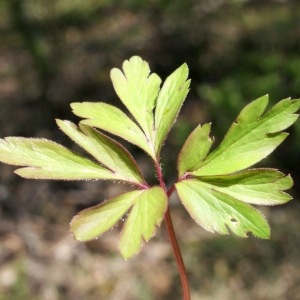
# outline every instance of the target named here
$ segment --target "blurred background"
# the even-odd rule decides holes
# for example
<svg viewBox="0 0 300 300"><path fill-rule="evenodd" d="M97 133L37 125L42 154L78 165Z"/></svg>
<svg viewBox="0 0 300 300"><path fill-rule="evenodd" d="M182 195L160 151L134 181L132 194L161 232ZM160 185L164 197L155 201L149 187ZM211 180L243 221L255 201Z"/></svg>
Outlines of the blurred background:
<svg viewBox="0 0 300 300"><path fill-rule="evenodd" d="M169 185L173 183L176 176L175 161L181 146L191 130L200 123L212 122L212 133L218 144L242 107L258 97L268 93L271 105L284 98L300 98L300 1L284 0L177 0L118 0L0 0L0 136L24 136L44 137L63 144L77 151L82 151L57 129L54 118L68 119L77 123L80 119L71 114L69 103L79 101L104 101L123 108L110 83L109 72L114 66L120 68L123 61L134 55L139 55L150 63L151 70L164 79L184 62L188 63L192 83L190 92L175 126L171 132L162 153L165 177ZM127 186L100 182L75 182L33 181L20 178L13 173L14 167L0 164L0 300L77 300L123 300L182 299L179 277L164 223L157 231L156 235L143 249L139 255L125 262L117 251L117 243L121 224L98 239L85 244L74 241L69 231L69 221L77 212L131 188ZM300 299L300 139L300 121L289 130L290 135L273 155L258 165L277 168L286 173L291 173L295 183L292 193L295 199L283 207L259 208L266 216L272 228L271 240L266 241L254 238L242 239L232 236L222 236L206 232L191 219L174 193L171 202L171 212L189 277L193 300L271 300ZM149 158L131 145L127 145L151 183L155 182Z"/></svg>

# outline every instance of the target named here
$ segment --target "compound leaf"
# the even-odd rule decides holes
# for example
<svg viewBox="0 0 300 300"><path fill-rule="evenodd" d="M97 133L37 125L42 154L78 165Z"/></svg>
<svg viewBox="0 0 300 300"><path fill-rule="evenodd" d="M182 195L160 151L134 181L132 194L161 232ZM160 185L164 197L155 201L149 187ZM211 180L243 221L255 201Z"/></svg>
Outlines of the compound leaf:
<svg viewBox="0 0 300 300"><path fill-rule="evenodd" d="M167 207L167 197L163 189L159 187L152 187L152 188L125 193L109 200L101 204L83 211L73 218L71 222L71 230L74 234L76 239L82 241L86 241L95 238L103 233L116 224L121 217L132 207L121 234L119 245L120 251L125 260L129 258L140 250L142 244L142 240L148 241L155 233L156 226L160 226Z"/></svg>
<svg viewBox="0 0 300 300"><path fill-rule="evenodd" d="M155 155L153 151L148 144L147 139L142 130L124 113L119 109L115 107L102 102L98 103L86 102L81 103L71 103L71 108L73 109L73 113L78 116L86 119L79 123L88 125L99 128L112 134L119 136L127 141L140 147L154 159Z"/></svg>
<svg viewBox="0 0 300 300"><path fill-rule="evenodd" d="M248 203L260 205L276 205L285 203L293 198L283 191L292 187L293 183L292 179L289 175L287 176L274 169L252 169L250 170L244 171L237 174L213 176L206 176L193 179L201 185L208 189L212 189L221 192L241 201Z"/></svg>
<svg viewBox="0 0 300 300"><path fill-rule="evenodd" d="M191 133L185 142L179 154L177 167L179 179L185 172L191 172L198 169L201 164L207 155L210 149L214 139L209 137L210 129L212 124L204 124L201 128L201 125L197 126L195 130Z"/></svg>
<svg viewBox="0 0 300 300"><path fill-rule="evenodd" d="M9 164L28 167L19 169L14 172L23 177L34 179L60 179L71 180L94 179L116 179L115 174L109 170L54 142L45 139L41 139L14 137L8 137L4 139L0 139L0 161Z"/></svg>
<svg viewBox="0 0 300 300"><path fill-rule="evenodd" d="M176 118L189 90L188 68L185 63L168 77L160 90L161 79L155 74L150 74L149 65L138 56L134 56L123 63L123 71L115 68L111 72L111 78L116 92L135 120L133 121L119 109L105 103L71 103L73 112L84 119L78 127L69 121L57 120L57 124L67 135L96 159L98 164L56 143L43 139L9 137L0 140L0 161L25 167L14 171L22 177L37 179L111 179L128 181L144 189L128 192L110 199L101 204L82 211L72 219L70 226L76 240L85 241L95 238L111 228L129 211L129 215L122 230L119 243L120 252L125 259L129 258L139 251L144 241L148 241L155 233L156 227L161 225L168 203L168 196L162 187L148 187L136 163L130 154L123 146L92 127L97 127L105 131L118 136L141 148L153 158L157 166L162 145ZM211 124L199 125L188 137L179 155L177 166L179 177L175 187L183 204L195 221L209 231L228 235L230 230L239 236L246 237L250 233L261 238L270 238L270 229L263 215L248 204L269 205L281 204L290 200L291 196L283 192L292 186L293 182L290 176L273 169L254 169L242 171L269 155L288 135L282 131L293 124L299 116L294 113L300 108L300 100L283 99L264 114L268 101L268 96L264 96L249 104L244 108L230 128L219 147L209 154L214 139L209 137Z"/></svg>
<svg viewBox="0 0 300 300"><path fill-rule="evenodd" d="M125 148L115 141L89 126L81 124L79 127L69 121L56 120L59 127L65 133L74 141L99 161L103 165L114 172L116 177L121 180L139 183L144 183L144 180L138 167L133 158Z"/></svg>
<svg viewBox="0 0 300 300"><path fill-rule="evenodd" d="M158 154L167 135L175 121L181 107L187 95L189 88L190 80L187 80L188 74L188 66L184 64L176 70L166 79L160 92L157 99L157 103L155 111L155 128L156 132L155 143L155 150Z"/></svg>
<svg viewBox="0 0 300 300"><path fill-rule="evenodd" d="M249 205L236 199L229 195L219 191L204 184L200 181L196 179L190 179L176 183L176 189L183 204L193 219L206 230L212 232L217 232L223 234L228 234L228 227L237 235L243 237L247 237L247 235L250 231L255 236L262 238L269 238L270 234L270 229L265 219L262 214Z"/></svg>
<svg viewBox="0 0 300 300"><path fill-rule="evenodd" d="M133 56L128 60L124 60L123 67L124 74L120 69L115 68L111 70L111 79L115 90L118 96L134 117L141 127L150 141L153 141L153 129L154 125L153 116L153 111L161 82L161 79L153 72L149 77L150 69L148 63L137 56Z"/></svg>
<svg viewBox="0 0 300 300"><path fill-rule="evenodd" d="M147 242L155 233L156 226L160 226L167 208L167 198L166 194L162 188L158 187L154 187L146 190L138 196L138 199L132 209L125 223L121 236L119 245L120 251L122 255L125 259L129 258L140 250L142 243L143 238Z"/></svg>
<svg viewBox="0 0 300 300"><path fill-rule="evenodd" d="M293 114L300 108L300 100L294 100L286 99L279 102L265 114L261 116L265 109L268 103L268 96L264 96L247 105L238 116L235 123L233 123L219 147L208 155L206 159L199 165L199 169L190 173L197 176L206 176L228 174L242 170L256 163L268 155L286 138L288 134L281 131L292 125L297 119L299 115Z"/></svg>

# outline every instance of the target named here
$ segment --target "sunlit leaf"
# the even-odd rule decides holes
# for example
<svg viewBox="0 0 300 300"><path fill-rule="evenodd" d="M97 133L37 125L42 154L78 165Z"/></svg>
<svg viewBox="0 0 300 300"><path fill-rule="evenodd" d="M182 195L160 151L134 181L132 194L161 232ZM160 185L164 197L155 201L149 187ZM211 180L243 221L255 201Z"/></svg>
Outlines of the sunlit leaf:
<svg viewBox="0 0 300 300"><path fill-rule="evenodd" d="M149 145L146 137L142 131L137 124L132 121L128 116L119 109L115 107L102 102L98 103L86 102L81 103L72 103L71 108L73 109L73 113L78 116L86 119L79 122L82 124L86 124L91 126L96 127L115 135L119 136L133 144L137 145L154 158L155 156L153 149Z"/></svg>
<svg viewBox="0 0 300 300"><path fill-rule="evenodd" d="M123 67L124 74L120 69L115 68L111 70L111 79L116 92L119 97L137 121L150 141L153 141L154 135L153 129L154 125L153 116L153 110L155 106L156 100L159 90L161 79L154 73L149 76L150 70L148 63L137 56L133 56L128 60L124 60Z"/></svg>
<svg viewBox="0 0 300 300"><path fill-rule="evenodd" d="M264 96L249 104L244 108L230 128L220 146L210 154L207 157L199 166L198 164L199 169L191 173L198 176L209 175L218 175L231 173L242 170L256 163L268 155L286 138L288 134L281 131L292 125L297 119L299 115L293 114L300 108L300 100L294 100L286 99L281 101L271 108L266 114L262 115L268 103L268 96Z"/></svg>
<svg viewBox="0 0 300 300"><path fill-rule="evenodd" d="M262 205L275 205L282 204L292 199L292 197L283 191L292 188L293 182L290 176L286 176L277 170L271 169L253 169L237 173L239 174L212 176L206 176L193 179L194 182L199 182L200 185L208 189L212 189L229 195L241 201L253 204Z"/></svg>
<svg viewBox="0 0 300 300"><path fill-rule="evenodd" d="M115 176L122 180L139 183L143 183L144 180L140 171L137 165L129 153L125 148L115 141L89 126L82 124L78 127L70 121L57 120L57 123L61 130L77 143L106 167L114 172Z"/></svg>
<svg viewBox="0 0 300 300"><path fill-rule="evenodd" d="M245 237L251 232L255 236L262 238L269 238L270 234L270 229L265 219L262 214L249 205L236 199L229 195L212 188L204 184L195 178L190 180L184 180L176 184L176 189L183 204L193 219L206 230L212 232L217 232L223 234L229 234L228 228L238 236Z"/></svg>
<svg viewBox="0 0 300 300"><path fill-rule="evenodd" d="M144 241L149 241L162 221L168 206L168 196L176 189L183 204L193 219L207 231L227 234L231 231L242 237L246 237L250 234L265 239L270 237L270 229L263 215L249 204L264 205L279 205L291 200L291 196L284 192L293 185L292 178L274 169L246 169L267 156L286 138L287 134L283 131L294 123L298 117L295 113L300 107L300 100L284 99L264 114L268 101L268 96L264 96L252 102L243 109L219 146L209 154L214 140L210 135L211 124L199 125L188 137L179 154L177 165L179 178L169 191L165 192L165 185L160 166L160 151L167 136L175 121L189 89L188 68L185 63L172 73L166 80L160 90L161 79L155 74L150 74L149 64L136 55L124 62L122 70L114 68L111 72L111 77L115 91L132 115L128 116L118 108L102 102L98 103L85 102L71 104L74 113L83 119L78 126L69 121L56 120L60 129L92 156L92 161L54 142L42 139L11 137L0 139L0 161L24 167L15 171L24 178L77 180L94 179L109 179L128 182L141 189L122 194L81 212L73 218L70 225L76 239L80 241L86 241L96 238L114 226L127 215L120 237L119 250L125 259L129 258L140 251ZM92 127L97 128L122 138L144 150L154 161L160 185L151 187L146 183L140 170L130 153L121 144Z"/></svg>
<svg viewBox="0 0 300 300"><path fill-rule="evenodd" d="M119 246L122 256L126 259L137 253L140 249L144 240L147 241L155 234L156 226L160 226L162 220L167 207L167 196L161 187L153 187L152 188L125 193L94 207L84 210L74 217L71 223L71 230L74 234L76 239L83 241L92 239L102 234L117 223L120 218L132 207L121 234Z"/></svg>
<svg viewBox="0 0 300 300"><path fill-rule="evenodd" d="M80 241L85 241L93 239L97 237L105 232L117 223L120 219L138 199L138 197L145 191L141 190L138 190L126 193L125 193L104 202L99 205L92 207L82 211L71 220L70 226L71 230L74 234L75 238Z"/></svg>
<svg viewBox="0 0 300 300"><path fill-rule="evenodd" d="M18 175L26 178L37 179L61 179L70 180L93 179L116 179L115 174L109 170L56 143L45 139L41 139L14 137L8 137L4 139L0 139L0 161L9 164L21 166L27 166L27 168L22 168L15 171Z"/></svg>
<svg viewBox="0 0 300 300"><path fill-rule="evenodd" d="M189 136L185 142L180 153L178 157L178 166L177 164L179 178L186 172L191 172L198 169L201 164L206 157L210 149L214 139L210 138L209 136L211 125L209 124L204 124L201 128L200 124Z"/></svg>
<svg viewBox="0 0 300 300"><path fill-rule="evenodd" d="M140 194L125 223L124 228L121 235L119 246L122 256L126 259L137 253L140 249L142 244L142 240L149 241L151 237L155 234L155 228L160 225L164 217L164 214L167 208L167 197L165 193L162 188L158 187L153 187L153 188L146 190L141 194Z"/></svg>
<svg viewBox="0 0 300 300"><path fill-rule="evenodd" d="M181 107L187 95L189 88L190 80L187 80L188 74L188 66L184 64L176 70L166 79L160 92L157 101L155 112L155 131L156 129L155 149L158 154L167 135L175 121Z"/></svg>

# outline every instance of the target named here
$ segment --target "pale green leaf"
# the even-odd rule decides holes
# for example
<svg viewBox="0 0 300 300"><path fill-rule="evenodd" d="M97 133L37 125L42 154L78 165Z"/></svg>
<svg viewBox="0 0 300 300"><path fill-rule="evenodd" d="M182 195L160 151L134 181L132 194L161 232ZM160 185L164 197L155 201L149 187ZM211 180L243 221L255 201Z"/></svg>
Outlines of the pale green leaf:
<svg viewBox="0 0 300 300"><path fill-rule="evenodd" d="M145 191L141 194L132 209L125 223L121 236L119 246L122 256L126 259L137 253L140 249L142 245L142 240L148 241L155 233L156 226L160 226L167 208L167 198L166 194L162 188L158 187L154 187Z"/></svg>
<svg viewBox="0 0 300 300"><path fill-rule="evenodd" d="M167 208L167 196L161 187L153 187L152 188L125 193L109 200L101 204L83 211L73 218L71 222L71 230L74 234L76 239L82 241L86 241L97 237L102 234L117 223L119 219L123 217L126 212L132 207L121 234L119 245L120 251L123 257L127 259L138 252L142 245L143 240L147 241L155 234L156 226L160 226Z"/></svg>
<svg viewBox="0 0 300 300"><path fill-rule="evenodd" d="M279 102L265 114L261 116L265 109L268 103L268 96L264 96L249 104L244 108L230 128L220 146L210 154L207 157L201 164L198 169L191 174L199 176L214 175L221 175L236 172L244 169L256 163L271 153L286 137L288 133L280 132L293 124L297 119L299 115L293 114L300 108L300 100L294 100L286 99Z"/></svg>
<svg viewBox="0 0 300 300"><path fill-rule="evenodd" d="M69 136L74 141L83 148L101 163L115 174L116 179L139 183L144 183L144 180L140 171L137 165L130 154L125 148L115 141L89 126L81 124L78 129L76 125L69 121L57 120L57 123L61 130Z"/></svg>
<svg viewBox="0 0 300 300"><path fill-rule="evenodd" d="M144 134L137 124L132 121L128 116L119 109L113 106L109 105L105 103L100 103L85 102L81 103L72 103L71 108L73 109L73 113L78 116L86 119L81 121L80 123L89 125L95 127L99 128L112 134L119 136L127 141L140 147L153 158L155 158L155 155L153 149L151 149Z"/></svg>
<svg viewBox="0 0 300 300"><path fill-rule="evenodd" d="M213 176L206 176L193 179L195 182L198 181L200 185L205 187L207 189L213 189L231 196L241 201L253 204L262 205L276 205L285 203L293 198L283 191L291 188L293 184L292 178L289 175L287 176L276 170L272 169L252 169L250 170L244 171L237 174Z"/></svg>
<svg viewBox="0 0 300 300"><path fill-rule="evenodd" d="M156 153L159 153L163 143L167 135L175 121L181 107L186 97L189 90L190 80L187 80L188 74L188 66L184 64L176 70L166 79L160 92L157 99L157 103L155 111L155 128L156 132L155 143L155 147Z"/></svg>
<svg viewBox="0 0 300 300"><path fill-rule="evenodd" d="M111 70L111 79L116 93L140 125L143 130L150 141L153 141L153 129L154 125L153 116L153 111L159 90L161 79L154 73L149 76L150 70L148 63L137 56L135 56L123 62L123 69L124 73L119 69L115 68Z"/></svg>
<svg viewBox="0 0 300 300"><path fill-rule="evenodd" d="M81 241L85 241L93 239L104 233L117 223L129 209L132 205L138 201L139 197L145 190L138 190L136 191L128 192L108 200L104 202L99 205L92 207L82 211L71 220L70 227L72 232L77 240Z"/></svg>
<svg viewBox="0 0 300 300"><path fill-rule="evenodd" d="M197 126L195 130L191 133L185 142L182 148L178 157L178 162L177 166L179 179L185 172L191 172L198 169L201 164L206 157L210 149L214 139L209 137L210 129L212 124L204 124L201 128L201 125Z"/></svg>
<svg viewBox="0 0 300 300"><path fill-rule="evenodd" d="M21 166L27 166L27 168L22 168L15 171L18 175L26 178L37 179L60 179L71 180L94 179L116 179L115 174L109 170L56 143L45 139L41 139L14 137L8 137L4 139L0 139L0 161L9 164Z"/></svg>
<svg viewBox="0 0 300 300"><path fill-rule="evenodd" d="M237 200L229 195L208 187L200 181L196 179L189 180L183 180L175 185L179 196L183 204L193 219L206 230L212 232L217 232L223 234L228 234L228 228L237 235L243 237L247 237L247 233L251 232L255 236L262 238L269 238L270 234L270 229L267 222L260 212L244 202Z"/></svg>

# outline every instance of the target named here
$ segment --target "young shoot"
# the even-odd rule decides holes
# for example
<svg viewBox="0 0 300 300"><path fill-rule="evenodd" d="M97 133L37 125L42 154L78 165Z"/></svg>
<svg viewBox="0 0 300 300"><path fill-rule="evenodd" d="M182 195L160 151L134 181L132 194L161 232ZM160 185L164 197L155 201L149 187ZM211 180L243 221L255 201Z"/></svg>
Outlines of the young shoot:
<svg viewBox="0 0 300 300"><path fill-rule="evenodd" d="M104 102L95 102L72 103L71 107L74 114L82 118L78 126L67 120L57 120L57 124L61 130L96 160L93 161L52 141L34 138L10 137L0 140L0 161L21 167L14 172L21 176L29 179L90 180L100 179L126 183L135 186L136 190L125 192L100 204L82 211L72 219L70 226L76 240L83 242L97 238L118 224L121 219L123 227L120 235L119 250L125 261L139 252L144 241L148 242L154 235L157 227L165 220L178 267L182 284L184 299L189 300L190 295L186 273L172 224L168 201L175 189L183 205L193 219L207 231L228 235L230 229L233 233L241 237L247 237L250 233L258 238L270 239L270 228L264 216L251 205L281 205L292 199L290 195L284 192L292 186L293 182L291 176L282 173L275 169L261 168L248 169L268 155L285 140L288 134L283 131L293 124L298 118L297 112L300 106L300 100L282 100L265 113L268 102L268 96L263 96L247 105L236 118L219 146L210 152L214 139L210 136L211 124L198 125L186 140L179 154L177 162L178 179L167 191L161 168L160 152L170 130L175 122L181 107L189 91L188 68L184 63L163 82L158 75L150 72L148 63L136 55L124 62L122 70L115 68L111 70L111 79L117 95L132 115L128 117L122 110ZM104 134L104 132L117 136L139 147L150 156L155 167L159 185L151 186L147 183L139 167L132 156L121 144Z"/></svg>

